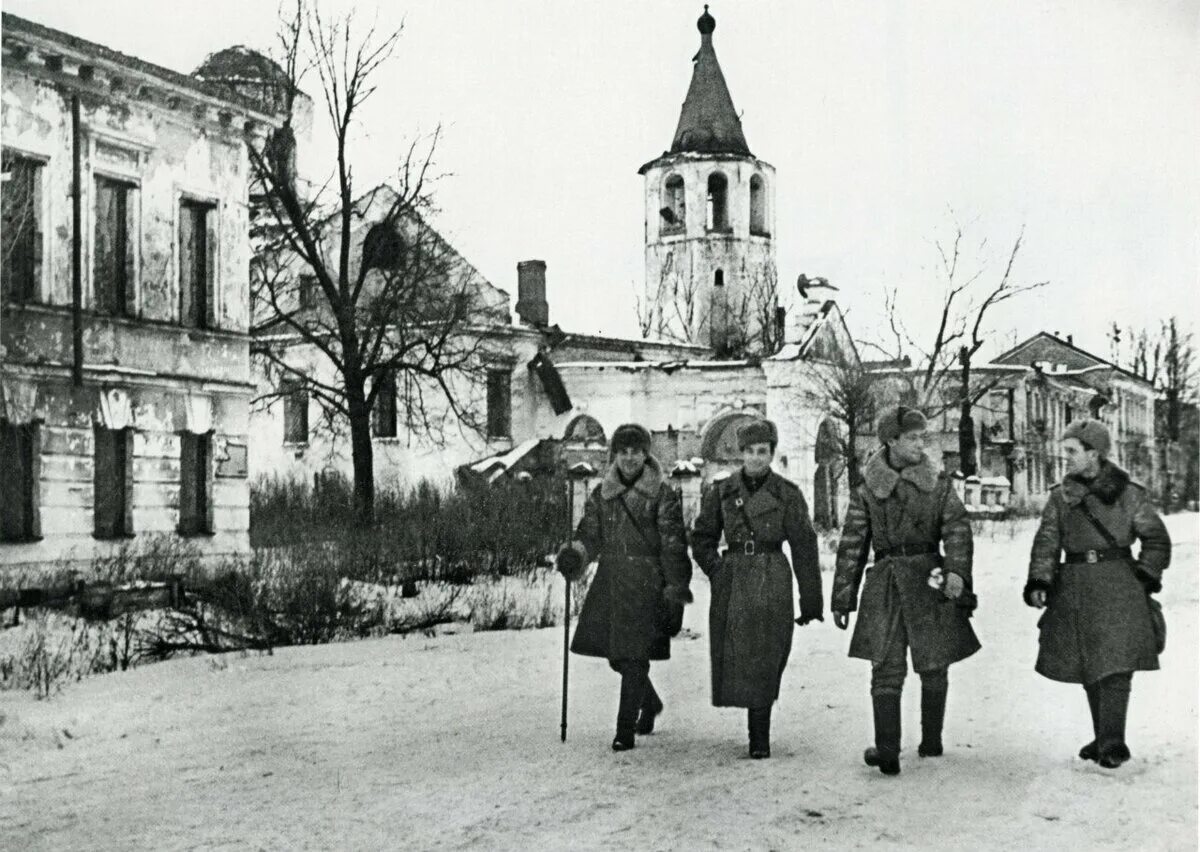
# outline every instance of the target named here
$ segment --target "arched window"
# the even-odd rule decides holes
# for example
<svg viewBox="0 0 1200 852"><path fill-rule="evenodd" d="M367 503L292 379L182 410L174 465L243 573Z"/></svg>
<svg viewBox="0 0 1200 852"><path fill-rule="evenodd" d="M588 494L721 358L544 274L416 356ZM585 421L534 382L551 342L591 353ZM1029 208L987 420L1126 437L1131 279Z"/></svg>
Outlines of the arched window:
<svg viewBox="0 0 1200 852"><path fill-rule="evenodd" d="M686 211L685 188L683 179L680 175L672 174L666 179L663 185L660 212L660 234L682 233L685 227Z"/></svg>
<svg viewBox="0 0 1200 852"><path fill-rule="evenodd" d="M715 172L709 176L707 183L706 218L706 226L708 231L729 231L729 224L727 202L727 180L724 175L719 172Z"/></svg>
<svg viewBox="0 0 1200 852"><path fill-rule="evenodd" d="M603 446L608 442L602 425L593 417L586 415L580 415L572 420L565 431L564 440L567 444L596 445Z"/></svg>
<svg viewBox="0 0 1200 852"><path fill-rule="evenodd" d="M378 269L388 271L397 271L404 266L408 258L409 251L404 239L394 226L381 222L372 226L365 236L362 247L362 263L368 269Z"/></svg>
<svg viewBox="0 0 1200 852"><path fill-rule="evenodd" d="M750 179L750 234L761 236L770 236L767 227L766 202L766 190L765 183L762 177L756 174Z"/></svg>

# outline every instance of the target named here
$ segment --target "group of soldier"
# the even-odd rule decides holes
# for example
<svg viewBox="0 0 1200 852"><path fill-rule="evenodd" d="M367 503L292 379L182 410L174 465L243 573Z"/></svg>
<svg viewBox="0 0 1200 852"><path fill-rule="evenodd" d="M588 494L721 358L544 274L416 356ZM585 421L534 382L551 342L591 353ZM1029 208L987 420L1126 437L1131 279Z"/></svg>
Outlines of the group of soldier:
<svg viewBox="0 0 1200 852"><path fill-rule="evenodd" d="M770 719L797 625L825 620L817 538L801 490L771 468L778 441L775 425L762 418L744 424L736 433L743 466L708 487L688 537L679 498L651 453L650 433L636 424L621 425L612 435L609 468L588 498L573 538L558 554L557 566L568 580L578 579L592 561L598 561L570 648L576 654L605 658L621 678L613 751L633 749L638 735L651 734L665 705L650 680L650 662L669 658L670 639L681 631L694 561L710 580L709 638L713 706L746 708L750 758L770 757ZM923 757L942 756L949 666L981 648L969 620L977 604L972 582L973 542L969 517L947 474L939 472L925 451L926 419L918 409L898 405L883 412L876 425L879 445L864 464L862 482L853 488L837 553L830 607L835 625L844 631L858 611L848 655L870 661L875 738L863 761L890 776L900 773L901 695L910 657L921 682L921 741L917 752ZM1053 680L1084 685L1093 721L1093 738L1079 752L1080 758L1114 769L1130 758L1124 727L1133 671L1157 669L1162 638L1161 615L1153 598L1172 554L1169 536L1144 490L1108 458L1111 439L1106 427L1095 419L1070 423L1061 442L1068 473L1050 494L1034 539L1024 599L1042 609L1036 671ZM799 618L792 605L793 572L799 591Z"/></svg>

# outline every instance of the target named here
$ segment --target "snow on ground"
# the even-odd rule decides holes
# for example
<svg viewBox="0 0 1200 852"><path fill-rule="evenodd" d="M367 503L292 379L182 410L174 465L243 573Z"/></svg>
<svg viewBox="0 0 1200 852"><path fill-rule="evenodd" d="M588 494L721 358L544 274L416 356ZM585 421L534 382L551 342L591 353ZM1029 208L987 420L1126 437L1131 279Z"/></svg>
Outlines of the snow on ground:
<svg viewBox="0 0 1200 852"><path fill-rule="evenodd" d="M274 655L184 659L84 681L45 703L17 693L0 694L0 847L11 849L565 849L570 848L713 849L868 848L987 849L1196 849L1197 828L1198 538L1195 514L1168 520L1177 546L1163 597L1170 635L1162 671L1136 675L1128 729L1134 760L1118 771L1105 771L1074 756L1091 731L1082 688L1049 682L1033 673L1037 614L1019 601L1032 526L1001 525L977 539L977 627L985 650L952 669L945 758L917 759L919 687L913 677L906 692L903 775L888 779L859 761L871 735L867 663L845 658L848 636L826 622L799 630L775 717L772 760L746 759L744 712L710 707L706 636L675 642L673 661L654 665L653 677L667 704L660 731L623 755L609 751L618 681L603 661L572 658L569 741L558 742L562 629L394 638L278 651ZM685 627L705 634L707 586L701 578Z"/></svg>

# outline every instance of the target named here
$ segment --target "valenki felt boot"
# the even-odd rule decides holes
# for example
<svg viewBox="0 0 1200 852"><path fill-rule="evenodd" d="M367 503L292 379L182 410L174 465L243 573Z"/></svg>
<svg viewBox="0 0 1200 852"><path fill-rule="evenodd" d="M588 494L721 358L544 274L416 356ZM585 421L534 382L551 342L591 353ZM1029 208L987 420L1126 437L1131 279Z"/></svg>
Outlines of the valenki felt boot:
<svg viewBox="0 0 1200 852"><path fill-rule="evenodd" d="M1127 673L1110 676L1101 680L1099 684L1099 708L1098 727L1099 765L1114 770L1130 759L1131 755L1125 741L1126 718L1131 686L1131 676Z"/></svg>
<svg viewBox="0 0 1200 852"><path fill-rule="evenodd" d="M922 738L918 748L918 754L922 757L937 757L943 754L942 732L944 721L947 696L947 689L930 689L923 686L921 700L921 716Z"/></svg>
<svg viewBox="0 0 1200 852"><path fill-rule="evenodd" d="M757 708L749 708L747 712L748 717L749 755L752 759L764 759L770 757L770 734L771 706Z"/></svg>
<svg viewBox="0 0 1200 852"><path fill-rule="evenodd" d="M875 745L864 752L864 761L868 766L877 767L885 775L897 775L901 771L899 759L901 731L901 695L892 693L872 696L875 730Z"/></svg>

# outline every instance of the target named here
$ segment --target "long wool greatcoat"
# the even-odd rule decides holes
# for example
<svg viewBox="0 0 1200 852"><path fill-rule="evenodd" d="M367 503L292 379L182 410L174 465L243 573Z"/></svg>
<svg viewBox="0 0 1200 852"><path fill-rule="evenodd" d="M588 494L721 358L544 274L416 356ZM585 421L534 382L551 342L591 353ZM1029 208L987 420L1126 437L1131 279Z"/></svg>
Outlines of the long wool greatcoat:
<svg viewBox="0 0 1200 852"><path fill-rule="evenodd" d="M969 622L969 611L927 584L934 567L962 576L967 593L972 587L973 539L967 513L946 475L937 473L929 460L897 471L888 464L885 449L879 450L865 464L863 483L852 491L838 551L831 609L845 614L860 609L849 649L849 656L882 662L903 618L916 672L935 670L968 657L981 647ZM939 545L945 552L881 557L878 555L903 545ZM875 564L867 570L860 603L858 592L871 547L875 549Z"/></svg>
<svg viewBox="0 0 1200 852"><path fill-rule="evenodd" d="M794 630L791 574L793 570L799 586L802 618L820 618L823 605L816 539L805 500L798 486L771 471L761 486L751 494L740 473L715 482L702 499L701 508L692 528L693 557L712 582L709 619L713 706L766 707L778 698L781 677L790 653ZM728 543L756 542L754 555L747 554L745 547L717 553L722 531ZM792 565L776 546L785 540L791 549Z"/></svg>
<svg viewBox="0 0 1200 852"><path fill-rule="evenodd" d="M1159 669L1146 592L1158 590L1171 556L1171 539L1142 486L1132 482L1123 470L1106 461L1090 484L1070 475L1052 489L1033 542L1025 601L1035 588L1048 592L1048 607L1039 621L1040 645L1035 671L1048 678L1062 682L1090 684L1112 673ZM1080 509L1084 503L1123 548L1140 539L1141 545L1137 559L1117 558L1094 563L1060 564L1060 553L1107 550L1111 547Z"/></svg>
<svg viewBox="0 0 1200 852"><path fill-rule="evenodd" d="M610 659L660 660L669 659L669 640L662 611L669 605L663 596L665 586L675 587L670 594L675 601L691 600L688 590L692 569L687 552L685 528L679 496L665 481L658 461L649 458L640 478L628 488L621 483L614 463L588 498L571 546L581 554L584 566L598 557L599 563L582 608L571 646L573 653Z"/></svg>

